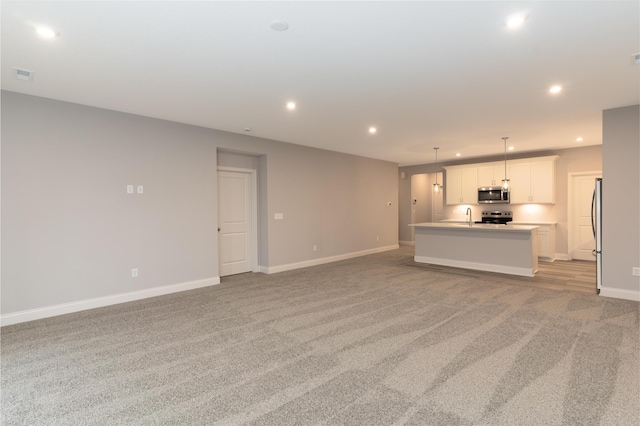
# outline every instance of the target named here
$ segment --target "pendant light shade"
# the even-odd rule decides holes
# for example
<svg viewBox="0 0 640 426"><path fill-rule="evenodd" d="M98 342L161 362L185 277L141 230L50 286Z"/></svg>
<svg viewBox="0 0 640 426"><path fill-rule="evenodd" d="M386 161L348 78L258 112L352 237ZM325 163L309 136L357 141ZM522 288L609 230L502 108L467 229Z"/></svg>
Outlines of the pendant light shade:
<svg viewBox="0 0 640 426"><path fill-rule="evenodd" d="M502 187L503 191L507 191L509 188L509 180L507 177L507 143L508 137L501 137L504 142L504 178L502 181Z"/></svg>
<svg viewBox="0 0 640 426"><path fill-rule="evenodd" d="M433 186L435 194L436 193L438 193L441 187L438 183L438 173L436 170L436 182ZM433 148L435 151L435 157L436 167L437 165L437 156L439 147L435 147Z"/></svg>

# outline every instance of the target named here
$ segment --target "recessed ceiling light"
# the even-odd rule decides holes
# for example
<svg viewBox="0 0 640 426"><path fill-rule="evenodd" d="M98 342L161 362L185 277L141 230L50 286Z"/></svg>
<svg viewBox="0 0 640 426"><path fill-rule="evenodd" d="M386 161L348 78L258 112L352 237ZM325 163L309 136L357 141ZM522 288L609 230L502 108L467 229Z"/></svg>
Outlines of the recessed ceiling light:
<svg viewBox="0 0 640 426"><path fill-rule="evenodd" d="M369 133L371 134L375 134L377 131L378 130L374 127L370 127L369 129Z"/></svg>
<svg viewBox="0 0 640 426"><path fill-rule="evenodd" d="M506 26L513 29L521 27L526 20L527 18L527 14L523 13L518 13L520 14L514 14L508 17L506 21Z"/></svg>
<svg viewBox="0 0 640 426"><path fill-rule="evenodd" d="M557 94L561 92L562 90L562 86L558 85L553 85L549 90L550 93L553 94Z"/></svg>
<svg viewBox="0 0 640 426"><path fill-rule="evenodd" d="M296 108L296 103L292 101L288 102L287 101L286 108L290 110L295 110Z"/></svg>
<svg viewBox="0 0 640 426"><path fill-rule="evenodd" d="M459 152L455 154L456 157L460 157L461 156L461 152L460 154Z"/></svg>
<svg viewBox="0 0 640 426"><path fill-rule="evenodd" d="M287 22L280 20L275 20L270 23L271 30L272 28L274 31L278 31L280 32L285 31L289 28L289 24Z"/></svg>
<svg viewBox="0 0 640 426"><path fill-rule="evenodd" d="M59 36L59 33L47 27L40 27L36 29L37 34L44 38L49 39L55 38L55 37Z"/></svg>
<svg viewBox="0 0 640 426"><path fill-rule="evenodd" d="M243 130L246 132L250 132L253 130L249 127L245 127Z"/></svg>
<svg viewBox="0 0 640 426"><path fill-rule="evenodd" d="M581 142L585 140L584 139L583 137L577 137L576 140L577 142Z"/></svg>
<svg viewBox="0 0 640 426"><path fill-rule="evenodd" d="M514 150L514 146L509 146L508 149L509 151L513 151Z"/></svg>

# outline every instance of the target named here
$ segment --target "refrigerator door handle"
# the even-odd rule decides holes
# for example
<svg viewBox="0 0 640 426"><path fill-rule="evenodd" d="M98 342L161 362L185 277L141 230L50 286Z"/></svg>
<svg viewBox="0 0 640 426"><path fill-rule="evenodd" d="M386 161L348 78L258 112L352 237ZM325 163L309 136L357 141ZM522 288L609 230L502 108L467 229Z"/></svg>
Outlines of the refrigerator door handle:
<svg viewBox="0 0 640 426"><path fill-rule="evenodd" d="M592 195L591 210L591 222L592 230L594 238L596 237L595 219L595 210L594 212L595 207L596 195L596 191L595 188Z"/></svg>
<svg viewBox="0 0 640 426"><path fill-rule="evenodd" d="M599 294L602 287L603 278L602 273L602 178L596 178L593 201L594 209L592 212L592 226L594 231L595 243L596 271L596 285L597 293Z"/></svg>

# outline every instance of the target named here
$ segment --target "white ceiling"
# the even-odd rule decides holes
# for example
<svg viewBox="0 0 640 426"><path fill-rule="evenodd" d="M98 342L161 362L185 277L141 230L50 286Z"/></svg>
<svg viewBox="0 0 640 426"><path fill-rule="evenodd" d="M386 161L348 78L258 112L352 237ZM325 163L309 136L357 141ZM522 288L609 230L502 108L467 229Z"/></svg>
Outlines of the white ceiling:
<svg viewBox="0 0 640 426"><path fill-rule="evenodd" d="M628 1L458 2L454 1L390 2L134 2L50 1L46 2L2 1L2 88L7 90L380 159L407 165L435 162L433 147L439 146L438 161L452 160L459 151L462 159L502 154L504 135L517 152L600 144L602 139L601 110L640 103L640 69L631 56L640 52L640 1ZM503 22L508 15L525 10L529 16L521 30L508 30ZM38 37L34 27L47 24L60 34L50 41ZM34 79L28 83L11 77L13 66L33 71ZM280 33L269 28L273 20L287 21L290 29ZM560 94L552 97L547 89L555 83L565 86ZM285 103L293 99L299 107L292 112L286 110ZM378 134L369 135L368 127L377 126ZM579 135L586 139L581 144L574 141Z"/></svg>

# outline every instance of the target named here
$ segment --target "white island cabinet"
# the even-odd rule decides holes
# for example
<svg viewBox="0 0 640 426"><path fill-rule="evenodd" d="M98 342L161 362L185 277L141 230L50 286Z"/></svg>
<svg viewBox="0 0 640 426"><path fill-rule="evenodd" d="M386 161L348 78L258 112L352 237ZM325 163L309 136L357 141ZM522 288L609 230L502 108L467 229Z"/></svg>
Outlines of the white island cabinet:
<svg viewBox="0 0 640 426"><path fill-rule="evenodd" d="M466 224L452 223L420 223L408 225L415 228L415 262L495 272L523 276L533 276L538 269L537 226L517 225L474 224L470 227Z"/></svg>

